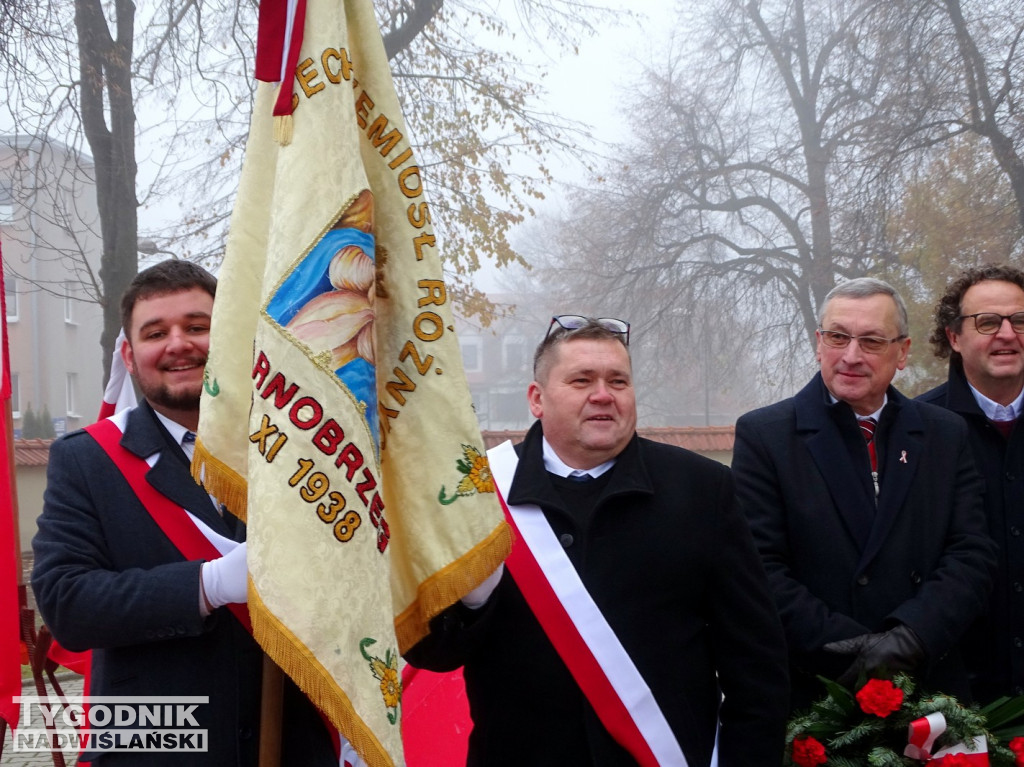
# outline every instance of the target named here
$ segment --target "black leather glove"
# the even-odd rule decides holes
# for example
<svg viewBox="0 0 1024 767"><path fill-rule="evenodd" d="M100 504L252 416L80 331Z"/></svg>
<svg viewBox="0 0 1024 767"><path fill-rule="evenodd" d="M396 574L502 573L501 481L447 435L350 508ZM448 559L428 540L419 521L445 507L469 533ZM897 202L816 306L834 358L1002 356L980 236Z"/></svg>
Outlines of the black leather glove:
<svg viewBox="0 0 1024 767"><path fill-rule="evenodd" d="M893 673L900 671L911 671L923 661L925 656L924 649L919 638L909 626L901 624L886 632L861 635L846 639L828 643L822 647L825 651L838 654L856 655L854 662L836 681L850 688L862 675L869 676L876 672Z"/></svg>

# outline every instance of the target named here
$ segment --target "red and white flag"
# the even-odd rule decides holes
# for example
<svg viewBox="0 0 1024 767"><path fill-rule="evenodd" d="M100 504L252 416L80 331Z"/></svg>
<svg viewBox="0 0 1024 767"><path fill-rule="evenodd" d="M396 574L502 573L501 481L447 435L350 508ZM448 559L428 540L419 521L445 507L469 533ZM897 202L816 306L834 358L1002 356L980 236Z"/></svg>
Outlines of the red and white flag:
<svg viewBox="0 0 1024 767"><path fill-rule="evenodd" d="M2 430L0 437L0 716L13 728L17 728L19 708L12 698L21 694L20 643L20 615L18 599L19 572L18 541L15 536L16 527L14 517L17 512L13 442L13 425L11 415L11 386L6 316L6 296L3 282L2 255L0 250L0 348L0 419Z"/></svg>

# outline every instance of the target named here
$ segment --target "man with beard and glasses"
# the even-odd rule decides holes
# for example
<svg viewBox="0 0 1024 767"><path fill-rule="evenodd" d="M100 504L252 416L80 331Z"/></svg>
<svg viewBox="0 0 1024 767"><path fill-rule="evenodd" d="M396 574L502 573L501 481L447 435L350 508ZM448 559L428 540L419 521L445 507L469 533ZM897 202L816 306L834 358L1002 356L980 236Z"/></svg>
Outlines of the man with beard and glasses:
<svg viewBox="0 0 1024 767"><path fill-rule="evenodd" d="M248 628L245 526L217 503L190 476L190 462L199 415L216 281L207 271L187 261L169 260L138 273L122 298L122 320L126 338L120 354L144 398L140 405L57 440L51 447L44 507L33 544L35 556L32 584L40 611L57 641L72 651L92 650L91 696L121 696L122 703L151 706L154 696L209 699L191 707L184 723L206 732L205 752L106 752L102 743L84 755L97 765L174 765L257 765L262 655ZM337 765L331 738L315 709L290 682L284 692L282 764Z"/></svg>
<svg viewBox="0 0 1024 767"><path fill-rule="evenodd" d="M988 608L964 635L963 652L971 680L972 693L979 702L987 703L1000 697L1024 695L1024 534L1024 430L1015 428L1024 409L1024 271L1008 264L986 264L966 269L951 282L936 306L931 341L936 357L949 360L948 381L918 398L960 414L968 424L968 438L975 460L985 482L984 507L989 533L999 546L999 559Z"/></svg>

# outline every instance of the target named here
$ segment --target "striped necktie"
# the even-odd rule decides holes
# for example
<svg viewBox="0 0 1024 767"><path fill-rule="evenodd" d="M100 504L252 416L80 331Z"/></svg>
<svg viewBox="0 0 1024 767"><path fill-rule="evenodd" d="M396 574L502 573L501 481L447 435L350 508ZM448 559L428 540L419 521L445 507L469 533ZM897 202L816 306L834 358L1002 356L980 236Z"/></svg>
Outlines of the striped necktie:
<svg viewBox="0 0 1024 767"><path fill-rule="evenodd" d="M874 418L870 417L869 418L857 419L863 436L867 445L871 461L872 471L877 471L877 456L874 439L877 422Z"/></svg>
<svg viewBox="0 0 1024 767"><path fill-rule="evenodd" d="M879 493L878 467L876 447L874 438L877 421L872 417L861 419L857 419L863 436L867 445L871 466L872 479L874 484L876 499Z"/></svg>

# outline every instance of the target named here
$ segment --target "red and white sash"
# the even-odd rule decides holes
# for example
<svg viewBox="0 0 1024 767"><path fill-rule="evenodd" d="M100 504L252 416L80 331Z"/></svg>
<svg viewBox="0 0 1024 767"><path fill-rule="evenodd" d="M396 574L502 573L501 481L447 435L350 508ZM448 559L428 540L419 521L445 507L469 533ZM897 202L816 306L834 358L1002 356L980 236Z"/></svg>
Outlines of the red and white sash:
<svg viewBox="0 0 1024 767"><path fill-rule="evenodd" d="M187 560L202 560L211 561L220 557L223 552L218 547L236 543L220 536L180 506L153 488L146 479L146 475L151 467L149 462L123 447L120 443L129 409L111 417L99 421L84 428L96 441L123 475L143 506L171 542ZM229 604L228 608L248 631L252 631L247 606L243 604Z"/></svg>
<svg viewBox="0 0 1024 767"><path fill-rule="evenodd" d="M487 452L493 478L507 518L515 534L515 543L506 564L516 583L545 632L609 733L644 767L688 767L681 748L648 686L584 585L539 507L535 505L508 506L504 499L508 494L518 461L511 442L507 441Z"/></svg>
<svg viewBox="0 0 1024 767"><path fill-rule="evenodd" d="M239 544L218 534L195 516L160 493L146 479L146 474L160 454L151 456L148 461L132 453L120 444L129 411L124 410L115 415L101 420L85 428L121 472L144 507L171 542L186 559L211 561L223 555ZM366 767L364 763L349 743L324 716L324 723L332 737L340 767ZM227 604L228 608L251 635L252 629L247 604Z"/></svg>

